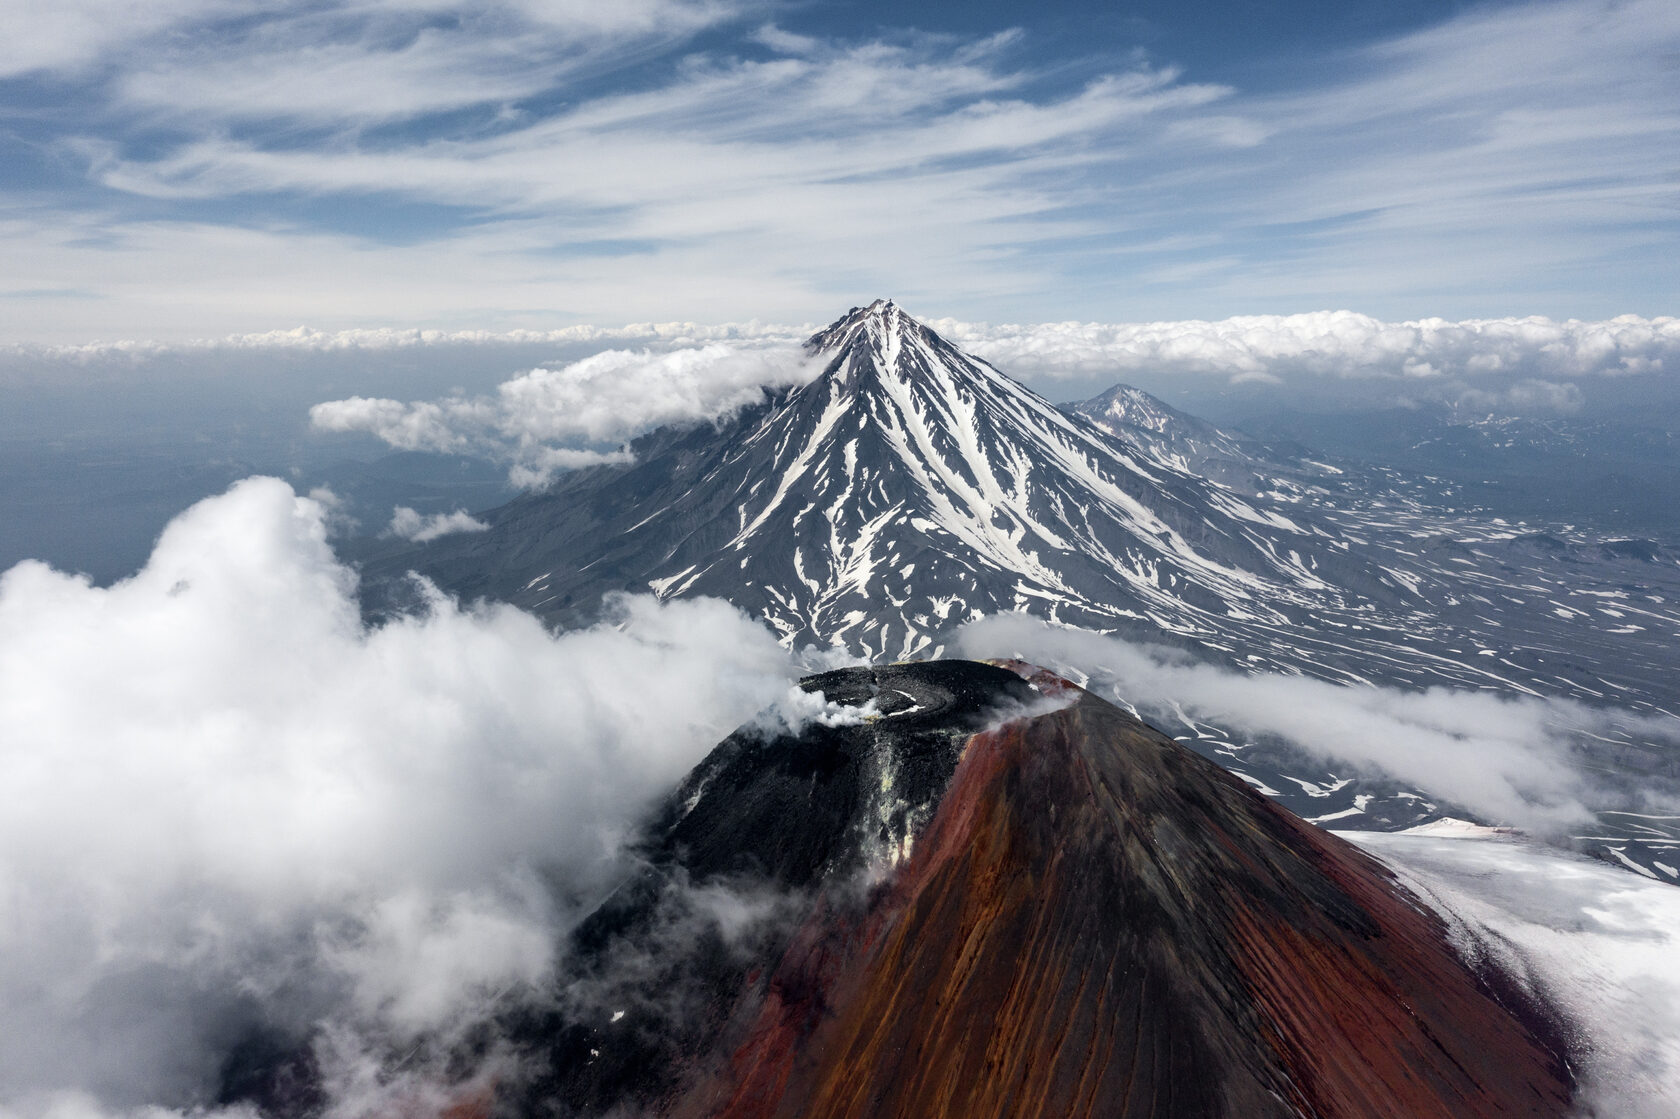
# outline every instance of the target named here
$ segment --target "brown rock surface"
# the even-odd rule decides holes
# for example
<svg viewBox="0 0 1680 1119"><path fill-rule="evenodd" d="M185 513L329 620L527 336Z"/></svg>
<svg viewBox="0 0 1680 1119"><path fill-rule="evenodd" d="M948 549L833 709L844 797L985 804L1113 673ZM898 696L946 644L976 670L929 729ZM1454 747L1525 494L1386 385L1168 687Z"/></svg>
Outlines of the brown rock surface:
<svg viewBox="0 0 1680 1119"><path fill-rule="evenodd" d="M1566 1115L1572 1084L1554 1024L1500 975L1477 972L1453 950L1443 925L1368 855L1268 802L1233 777L1108 703L1041 672L1034 684L1067 697L1068 707L974 735L908 862L863 905L819 900L770 976L735 1012L729 1052L710 1076L669 1104L677 1116L969 1119L973 1117L1188 1116L1450 1117Z"/></svg>

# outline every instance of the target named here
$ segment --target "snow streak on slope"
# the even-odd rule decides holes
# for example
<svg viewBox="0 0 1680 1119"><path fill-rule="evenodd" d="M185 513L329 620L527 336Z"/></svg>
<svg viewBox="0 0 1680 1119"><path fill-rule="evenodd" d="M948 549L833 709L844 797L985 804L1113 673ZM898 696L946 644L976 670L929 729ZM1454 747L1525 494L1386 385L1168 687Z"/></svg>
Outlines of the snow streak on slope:
<svg viewBox="0 0 1680 1119"><path fill-rule="evenodd" d="M811 351L830 357L823 377L791 394L698 483L732 482L738 498L734 531L718 552L649 581L663 596L699 592L755 595L759 612L789 639L844 643L871 655L892 657L932 652L942 630L969 617L1024 608L1060 620L1109 628L1129 622L1188 634L1207 630L1210 618L1288 619L1283 607L1311 605L1331 588L1303 557L1324 543L1189 475L1142 461L1127 444L1062 411L987 365L962 353L885 301L854 311L810 340ZM1271 538L1280 531L1290 538L1283 549Z"/></svg>
<svg viewBox="0 0 1680 1119"><path fill-rule="evenodd" d="M1253 450L1237 438L1211 424L1176 410L1146 392L1122 383L1092 399L1067 409L1111 434L1132 443L1140 453L1164 467L1204 477L1246 494L1262 493L1279 485L1277 469L1260 472ZM1334 468L1320 463L1302 462L1293 473L1322 476L1334 473Z"/></svg>

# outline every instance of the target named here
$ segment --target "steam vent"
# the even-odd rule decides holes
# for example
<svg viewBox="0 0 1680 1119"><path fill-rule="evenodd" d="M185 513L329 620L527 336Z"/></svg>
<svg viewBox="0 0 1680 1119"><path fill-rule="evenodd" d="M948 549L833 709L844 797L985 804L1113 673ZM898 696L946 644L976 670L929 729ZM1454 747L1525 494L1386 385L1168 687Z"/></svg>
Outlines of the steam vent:
<svg viewBox="0 0 1680 1119"><path fill-rule="evenodd" d="M1568 1113L1572 1085L1558 1024L1504 975L1460 958L1439 921L1369 856L1288 813L1132 716L1059 678L1026 665L946 661L826 673L803 683L835 702L873 705L868 717L773 738L746 729L725 740L674 795L647 832L642 869L575 932L569 969L546 1006L509 1015L519 1074L500 1083L498 1108L512 1114L651 1114L684 1117L972 1117L1548 1116Z"/></svg>

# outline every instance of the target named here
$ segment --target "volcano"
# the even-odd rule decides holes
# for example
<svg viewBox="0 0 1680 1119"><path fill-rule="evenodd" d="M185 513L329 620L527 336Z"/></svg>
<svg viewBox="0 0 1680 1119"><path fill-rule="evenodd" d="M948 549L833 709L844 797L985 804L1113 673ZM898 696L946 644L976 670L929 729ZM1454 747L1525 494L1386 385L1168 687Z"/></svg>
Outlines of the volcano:
<svg viewBox="0 0 1680 1119"><path fill-rule="evenodd" d="M568 971L544 1005L510 1022L525 1074L503 1088L518 1113L759 1117L1124 1116L1538 1116L1567 1114L1573 1087L1558 1023L1508 975L1460 957L1440 920L1359 849L1294 817L1213 765L1100 698L1030 665L946 661L832 672L804 682L857 717L770 738L755 730L738 731L697 768L648 828L641 868L574 934Z"/></svg>
<svg viewBox="0 0 1680 1119"><path fill-rule="evenodd" d="M723 597L771 624L790 643L845 644L877 660L936 655L944 632L972 617L1023 609L1069 623L1162 637L1211 630L1215 617L1289 624L1340 593L1325 577L1349 561L1322 536L1109 432L1084 415L1065 412L883 300L852 311L810 338L805 349L823 369L817 379L720 424L662 429L633 444L635 464L584 469L486 515L490 531L445 539L371 563L372 575L420 571L460 596L500 598L567 625L585 621L611 591Z"/></svg>
<svg viewBox="0 0 1680 1119"><path fill-rule="evenodd" d="M457 598L508 601L561 628L595 623L613 594L722 598L770 626L787 646L838 646L871 663L943 656L964 624L1013 612L1176 650L1226 668L1422 690L1438 686L1573 699L1595 707L1612 695L1637 712L1669 718L1676 705L1671 643L1680 567L1671 551L1539 550L1509 525L1453 510L1435 480L1323 460L1289 445L1254 443L1123 385L1080 405L1058 407L884 300L852 309L807 341L811 380L719 421L656 429L632 444L632 460L564 473L546 488L476 515L488 528L417 544L364 541L361 584L372 615L430 608L407 575L415 571ZM1290 743L1143 696L1114 694L1141 712L1307 817L1353 828L1403 828L1468 810L1451 804L1448 790L1421 787L1306 755ZM1659 876L1671 863L1641 822L1607 814L1578 843ZM1669 764L1633 724L1607 737L1581 737L1575 747L1616 767L1638 760L1630 787ZM1112 686L1101 663L1065 666L1098 690Z"/></svg>
<svg viewBox="0 0 1680 1119"><path fill-rule="evenodd" d="M1345 471L1311 458L1298 446L1260 442L1224 430L1200 418L1174 408L1150 394L1127 384L1118 384L1095 397L1064 409L1131 445L1161 471L1192 474L1253 499L1281 493L1300 501L1337 484Z"/></svg>

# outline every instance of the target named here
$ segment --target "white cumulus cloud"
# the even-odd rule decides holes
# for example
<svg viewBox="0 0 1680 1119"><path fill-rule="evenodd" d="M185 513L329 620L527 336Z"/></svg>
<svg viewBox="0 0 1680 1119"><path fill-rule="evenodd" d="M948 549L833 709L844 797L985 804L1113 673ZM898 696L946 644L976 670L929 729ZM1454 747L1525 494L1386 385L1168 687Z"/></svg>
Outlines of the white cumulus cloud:
<svg viewBox="0 0 1680 1119"><path fill-rule="evenodd" d="M446 514L441 513L424 516L410 507L398 506L393 511L393 516L387 530L389 534L418 543L425 543L443 536L458 533L470 533L487 531L489 525L463 510L456 510Z"/></svg>
<svg viewBox="0 0 1680 1119"><path fill-rule="evenodd" d="M119 1113L151 1105L187 1110L208 1103L221 1059L257 1023L307 1030L324 1024L342 1044L325 1066L344 1092L380 1087L366 1078L365 1039L402 1039L470 1024L502 990L547 973L558 934L642 811L734 727L789 699L795 665L767 630L715 599L667 604L626 597L608 625L557 635L508 606L463 607L434 594L428 612L368 629L359 615L355 576L328 547L325 507L275 479L255 478L194 506L171 522L142 571L105 589L31 560L0 574L0 1115Z"/></svg>
<svg viewBox="0 0 1680 1119"><path fill-rule="evenodd" d="M702 347L666 351L610 349L561 367L534 369L502 383L492 395L407 403L391 399L356 397L316 404L310 411L311 423L321 431L367 431L399 449L495 454L511 462L515 484L540 485L560 469L629 459L627 452L599 450L577 444L616 442L666 424L714 421L766 400L766 391L807 382L819 371L793 347L748 348L715 342Z"/></svg>

